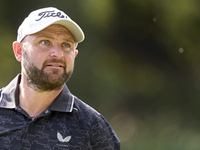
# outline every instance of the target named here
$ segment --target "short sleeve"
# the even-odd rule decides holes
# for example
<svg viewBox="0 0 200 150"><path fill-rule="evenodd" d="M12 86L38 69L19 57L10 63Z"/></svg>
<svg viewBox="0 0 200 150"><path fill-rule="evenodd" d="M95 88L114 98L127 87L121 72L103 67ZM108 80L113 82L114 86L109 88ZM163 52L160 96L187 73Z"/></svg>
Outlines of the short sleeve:
<svg viewBox="0 0 200 150"><path fill-rule="evenodd" d="M92 128L90 134L90 140L92 148L92 150L120 150L120 142L116 134L110 125L102 115L100 115L99 118L98 117L96 121L92 126Z"/></svg>

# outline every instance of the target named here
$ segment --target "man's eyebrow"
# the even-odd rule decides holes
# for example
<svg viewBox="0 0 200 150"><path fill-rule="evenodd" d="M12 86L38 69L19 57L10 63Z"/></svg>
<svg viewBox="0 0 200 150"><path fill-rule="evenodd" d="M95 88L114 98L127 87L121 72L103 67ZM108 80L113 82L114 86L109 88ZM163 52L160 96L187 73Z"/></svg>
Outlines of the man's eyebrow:
<svg viewBox="0 0 200 150"><path fill-rule="evenodd" d="M45 38L52 39L56 39L56 38L50 35L46 34L37 34L37 38ZM69 37L67 38L63 38L63 41L75 43L74 39L72 38L74 37Z"/></svg>
<svg viewBox="0 0 200 150"><path fill-rule="evenodd" d="M37 38L43 38L56 39L54 37L46 34L36 34Z"/></svg>
<svg viewBox="0 0 200 150"><path fill-rule="evenodd" d="M63 40L67 42L70 42L75 43L74 39L72 38L64 38Z"/></svg>

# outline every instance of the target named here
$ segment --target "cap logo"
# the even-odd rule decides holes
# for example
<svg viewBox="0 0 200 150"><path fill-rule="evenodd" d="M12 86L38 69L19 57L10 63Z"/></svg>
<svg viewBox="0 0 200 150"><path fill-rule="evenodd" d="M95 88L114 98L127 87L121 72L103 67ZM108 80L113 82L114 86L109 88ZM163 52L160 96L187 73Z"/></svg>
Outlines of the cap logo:
<svg viewBox="0 0 200 150"><path fill-rule="evenodd" d="M54 11L43 11L45 12L41 12L37 15L41 18L35 20L35 21L39 21L44 18L51 17L56 17L63 18L67 18L67 16L66 15L62 15L62 13L61 12L57 12L57 13Z"/></svg>

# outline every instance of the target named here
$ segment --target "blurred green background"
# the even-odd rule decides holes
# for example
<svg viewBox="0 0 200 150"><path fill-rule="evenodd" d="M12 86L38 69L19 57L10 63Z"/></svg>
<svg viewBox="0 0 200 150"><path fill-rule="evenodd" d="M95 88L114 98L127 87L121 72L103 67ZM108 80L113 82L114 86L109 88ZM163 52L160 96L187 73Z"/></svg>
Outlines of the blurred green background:
<svg viewBox="0 0 200 150"><path fill-rule="evenodd" d="M113 127L121 141L121 150L200 150L200 144L200 76L200 1L196 0L27 0L0 0L0 48L1 52L0 59L0 87L6 86L20 71L20 63L16 61L12 49L12 42L16 39L18 27L26 16L33 10L43 7L52 6L56 7L64 11L76 22L80 25L86 36L85 41L78 46L79 54L76 59L75 69L73 75L67 84L70 88L71 92L103 114L108 121Z"/></svg>

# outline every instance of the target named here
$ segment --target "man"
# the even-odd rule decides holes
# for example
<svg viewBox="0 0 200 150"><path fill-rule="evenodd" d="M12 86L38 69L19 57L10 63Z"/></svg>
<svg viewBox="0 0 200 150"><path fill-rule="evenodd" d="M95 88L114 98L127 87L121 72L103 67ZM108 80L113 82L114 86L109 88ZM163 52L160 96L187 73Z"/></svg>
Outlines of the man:
<svg viewBox="0 0 200 150"><path fill-rule="evenodd" d="M21 74L17 75L8 85L0 90L0 150L15 150L120 150L120 143L115 133L103 116L86 104L70 93L65 83L70 77L73 71L75 57L78 53L77 44L84 40L84 34L81 28L63 12L53 7L49 7L34 11L24 20L18 30L17 41L13 42L13 48L16 59L21 63Z"/></svg>

